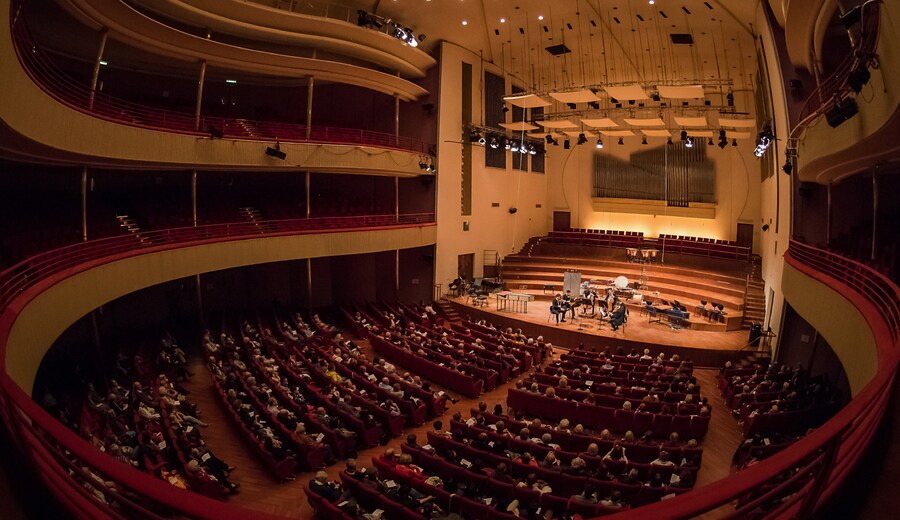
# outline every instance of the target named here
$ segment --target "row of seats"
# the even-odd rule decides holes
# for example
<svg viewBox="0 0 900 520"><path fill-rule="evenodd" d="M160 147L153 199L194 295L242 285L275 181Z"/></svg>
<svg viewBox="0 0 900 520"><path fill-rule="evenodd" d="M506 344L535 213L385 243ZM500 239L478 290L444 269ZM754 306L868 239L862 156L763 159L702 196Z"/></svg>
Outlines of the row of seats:
<svg viewBox="0 0 900 520"><path fill-rule="evenodd" d="M651 430L655 436L666 436L676 431L681 437L701 440L707 432L710 420L710 415L672 415L660 413L640 413L635 411L582 403L576 401L547 396L517 389L509 389L507 400L509 406L527 415L555 420L568 419L594 429L609 429L622 432L629 431L641 432Z"/></svg>

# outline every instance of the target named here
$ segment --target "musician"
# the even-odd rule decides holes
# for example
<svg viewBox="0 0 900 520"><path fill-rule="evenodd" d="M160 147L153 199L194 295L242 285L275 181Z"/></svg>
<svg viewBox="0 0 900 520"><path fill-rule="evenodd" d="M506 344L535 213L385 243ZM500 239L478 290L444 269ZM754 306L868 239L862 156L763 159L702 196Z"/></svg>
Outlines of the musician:
<svg viewBox="0 0 900 520"><path fill-rule="evenodd" d="M607 287L606 292L605 303L608 311L612 311L614 307L613 306L615 302L616 298L615 292L612 287Z"/></svg>
<svg viewBox="0 0 900 520"><path fill-rule="evenodd" d="M575 317L575 302L571 295L571 291L567 289L562 297L563 308L564 312L563 318L565 318L565 314L570 311L572 319L576 318Z"/></svg>
<svg viewBox="0 0 900 520"><path fill-rule="evenodd" d="M550 310L551 314L555 316L558 325L560 321L565 322L565 314L567 310L564 306L561 295L557 294L554 298L551 303ZM562 319L560 319L560 314L562 314Z"/></svg>
<svg viewBox="0 0 900 520"><path fill-rule="evenodd" d="M613 331L616 331L625 321L627 317L627 310L623 302L619 302L610 316L610 324Z"/></svg>
<svg viewBox="0 0 900 520"><path fill-rule="evenodd" d="M582 310L582 314L587 314L588 304L590 307L590 311L591 315L595 315L596 301L598 296L595 290L589 287L584 294L584 301Z"/></svg>

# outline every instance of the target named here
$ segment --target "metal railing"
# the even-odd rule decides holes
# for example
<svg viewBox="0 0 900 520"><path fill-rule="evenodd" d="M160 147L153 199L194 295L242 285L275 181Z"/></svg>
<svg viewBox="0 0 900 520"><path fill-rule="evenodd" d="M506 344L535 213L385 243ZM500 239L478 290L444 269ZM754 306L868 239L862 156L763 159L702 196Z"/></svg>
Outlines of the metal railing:
<svg viewBox="0 0 900 520"><path fill-rule="evenodd" d="M215 136L229 139L353 145L362 145L407 151L431 156L429 144L417 139L361 129L311 126L307 137L307 126L303 124L207 116L162 109L119 99L101 92L91 90L90 86L79 82L62 71L40 47L31 35L21 9L21 2L13 1L11 8L11 25L14 46L23 69L42 90L62 104L97 118L131 126L199 136Z"/></svg>
<svg viewBox="0 0 900 520"><path fill-rule="evenodd" d="M734 475L673 499L606 517L611 519L652 518L690 518L713 512L715 517L732 518L809 518L832 497L867 448L888 406L900 353L897 324L900 317L900 289L881 274L862 264L827 251L793 241L784 257L787 263L831 288L851 301L866 318L875 338L878 351L878 368L875 375L854 399L825 424L785 450Z"/></svg>
<svg viewBox="0 0 900 520"><path fill-rule="evenodd" d="M181 490L130 467L97 450L41 408L6 372L6 339L17 314L30 298L28 289L55 276L60 276L129 254L142 254L214 242L300 234L398 228L434 225L434 213L335 217L219 224L145 232L89 241L41 253L0 272L0 418L38 477L65 508L76 518L145 518L156 519L175 515L193 518L226 519L268 519L274 516L248 510Z"/></svg>

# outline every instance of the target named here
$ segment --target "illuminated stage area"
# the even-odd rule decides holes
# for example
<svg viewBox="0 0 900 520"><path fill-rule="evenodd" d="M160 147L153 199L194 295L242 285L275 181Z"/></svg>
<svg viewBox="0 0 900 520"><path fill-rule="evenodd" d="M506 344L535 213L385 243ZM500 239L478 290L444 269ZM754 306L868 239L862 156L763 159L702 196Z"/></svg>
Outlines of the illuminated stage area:
<svg viewBox="0 0 900 520"><path fill-rule="evenodd" d="M550 302L546 300L536 300L527 304L527 312L514 312L510 310L497 310L497 297L491 294L484 305L477 305L463 297L448 298L450 302L462 318L473 321L484 320L498 327L521 328L527 335L536 336L541 335L555 346L563 348L572 348L582 343L599 351L608 346L612 352L621 345L627 354L632 348L641 350L645 347L655 351L662 347L667 352L691 359L699 366L721 367L726 360L737 360L741 352L756 348L747 346L749 334L747 330L723 331L719 332L692 330L687 328L673 329L665 320L658 322L641 313L638 308L629 307L629 317L625 326L613 331L608 324L588 315L584 316L578 311L574 320L569 316L564 323L557 324L555 319L550 313Z"/></svg>

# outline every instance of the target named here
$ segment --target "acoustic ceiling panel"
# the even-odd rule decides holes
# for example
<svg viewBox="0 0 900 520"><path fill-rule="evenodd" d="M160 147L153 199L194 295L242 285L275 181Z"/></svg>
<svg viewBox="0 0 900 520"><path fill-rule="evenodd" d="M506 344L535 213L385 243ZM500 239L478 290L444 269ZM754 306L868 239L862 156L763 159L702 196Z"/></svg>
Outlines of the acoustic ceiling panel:
<svg viewBox="0 0 900 520"><path fill-rule="evenodd" d="M550 106L552 103L536 95L530 94L525 95L509 96L504 98L504 101L521 108L534 108Z"/></svg>
<svg viewBox="0 0 900 520"><path fill-rule="evenodd" d="M703 85L671 86L663 86L661 85L657 87L660 97L675 99L695 99L704 97Z"/></svg>
<svg viewBox="0 0 900 520"><path fill-rule="evenodd" d="M539 128L538 126L522 121L524 122L504 123L500 123L500 126L506 129L516 131L527 131L538 130Z"/></svg>
<svg viewBox="0 0 900 520"><path fill-rule="evenodd" d="M661 118L657 117L651 118L625 118L624 122L632 126L644 127L661 126L665 126L665 122Z"/></svg>
<svg viewBox="0 0 900 520"><path fill-rule="evenodd" d="M583 124L596 128L602 128L619 127L618 123L609 118L583 118L582 121Z"/></svg>
<svg viewBox="0 0 900 520"><path fill-rule="evenodd" d="M610 97L615 98L618 100L644 100L649 98L641 85L627 85L623 86L610 86L604 87L604 89Z"/></svg>
<svg viewBox="0 0 900 520"><path fill-rule="evenodd" d="M630 130L601 130L600 133L604 135L614 137L618 137L633 136L634 132Z"/></svg>
<svg viewBox="0 0 900 520"><path fill-rule="evenodd" d="M541 125L545 129L573 129L578 128L578 125L568 120L547 120L545 121L537 121L537 124Z"/></svg>
<svg viewBox="0 0 900 520"><path fill-rule="evenodd" d="M600 97L590 90L586 89L566 92L556 92L550 93L550 97L562 103L584 103L600 101Z"/></svg>
<svg viewBox="0 0 900 520"><path fill-rule="evenodd" d="M677 125L684 127L704 127L708 125L708 123L705 116L696 117L680 116L675 116L674 118Z"/></svg>

